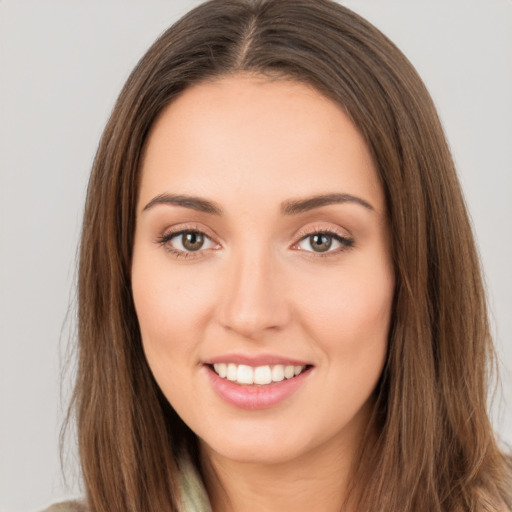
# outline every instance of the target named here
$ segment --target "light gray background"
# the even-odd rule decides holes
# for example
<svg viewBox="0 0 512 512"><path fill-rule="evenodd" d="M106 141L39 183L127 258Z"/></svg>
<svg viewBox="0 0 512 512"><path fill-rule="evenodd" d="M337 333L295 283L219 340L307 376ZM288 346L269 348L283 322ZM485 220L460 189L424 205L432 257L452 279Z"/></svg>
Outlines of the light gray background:
<svg viewBox="0 0 512 512"><path fill-rule="evenodd" d="M58 455L58 432L69 393L72 374L64 380L62 404L59 387L61 367L73 326L73 311L65 323L66 313L74 295L75 256L86 181L100 134L116 97L129 72L156 36L198 1L128 0L0 0L0 479L0 511L35 511L54 501L80 494L73 468L77 467L71 446L65 472L71 477L68 488L62 483ZM512 173L512 2L505 0L352 0L344 3L362 14L389 35L414 63L427 84L440 111L467 196L488 281L493 321L502 368L504 402L493 411L496 427L503 439L512 444Z"/></svg>

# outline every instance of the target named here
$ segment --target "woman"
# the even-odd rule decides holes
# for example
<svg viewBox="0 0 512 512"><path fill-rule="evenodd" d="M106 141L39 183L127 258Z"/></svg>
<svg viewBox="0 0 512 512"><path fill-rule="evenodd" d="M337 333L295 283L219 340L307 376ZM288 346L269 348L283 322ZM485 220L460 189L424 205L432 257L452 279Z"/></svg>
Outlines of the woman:
<svg viewBox="0 0 512 512"><path fill-rule="evenodd" d="M79 282L79 368L74 400L87 507L90 511L209 510L217 511L283 510L412 511L507 510L512 504L509 460L499 451L486 413L487 363L493 356L478 259L453 163L431 99L410 63L379 31L350 11L328 0L211 1L197 7L162 35L138 64L122 91L99 146L90 181L82 236Z"/></svg>

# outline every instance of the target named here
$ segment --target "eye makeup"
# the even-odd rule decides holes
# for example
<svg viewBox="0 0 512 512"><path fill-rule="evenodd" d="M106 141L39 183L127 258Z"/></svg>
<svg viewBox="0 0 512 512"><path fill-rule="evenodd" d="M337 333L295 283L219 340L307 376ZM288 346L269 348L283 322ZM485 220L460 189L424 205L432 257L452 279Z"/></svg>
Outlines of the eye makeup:
<svg viewBox="0 0 512 512"><path fill-rule="evenodd" d="M331 227L317 226L312 228L303 228L297 234L298 241L294 242L291 248L298 251L303 251L312 257L330 257L335 256L352 248L355 242L353 238Z"/></svg>
<svg viewBox="0 0 512 512"><path fill-rule="evenodd" d="M155 242L161 246L172 255L177 258L200 258L205 256L204 252L220 249L220 244L213 239L213 237L205 233L205 230L192 225L179 225L175 228L166 230L156 238Z"/></svg>
<svg viewBox="0 0 512 512"><path fill-rule="evenodd" d="M197 226L178 226L177 229L167 230L161 235L157 237L156 242L172 255L177 258L201 258L211 251L222 249L221 245ZM312 229L304 228L297 233L295 242L290 246L291 250L300 251L311 257L332 257L346 251L354 246L354 239L332 228L318 226Z"/></svg>

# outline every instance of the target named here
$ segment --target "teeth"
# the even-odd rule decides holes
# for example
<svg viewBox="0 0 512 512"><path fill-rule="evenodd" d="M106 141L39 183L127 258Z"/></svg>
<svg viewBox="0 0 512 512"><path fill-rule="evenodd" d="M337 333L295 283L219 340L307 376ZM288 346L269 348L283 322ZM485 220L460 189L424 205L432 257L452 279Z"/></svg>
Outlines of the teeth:
<svg viewBox="0 0 512 512"><path fill-rule="evenodd" d="M234 364L228 364L227 367L227 379L231 381L236 381L237 377L237 366Z"/></svg>
<svg viewBox="0 0 512 512"><path fill-rule="evenodd" d="M295 374L294 371L294 366L289 365L284 368L284 377L287 379L293 378Z"/></svg>
<svg viewBox="0 0 512 512"><path fill-rule="evenodd" d="M283 380L284 380L285 375L284 370L284 366L282 365L277 365L272 368L271 378L273 382L279 382Z"/></svg>
<svg viewBox="0 0 512 512"><path fill-rule="evenodd" d="M259 366L254 369L254 383L261 385L268 384L272 382L272 374L270 366Z"/></svg>
<svg viewBox="0 0 512 512"><path fill-rule="evenodd" d="M223 363L216 363L213 366L215 372L222 378L241 384L251 385L249 384L264 385L269 384L272 382L279 382L285 379L289 379L300 374L306 368L305 366L283 365L263 366L253 367L246 365L238 365L231 363L227 364Z"/></svg>
<svg viewBox="0 0 512 512"><path fill-rule="evenodd" d="M237 375L237 382L241 384L253 384L255 375L254 374L253 370L250 366L244 365L240 365L238 366Z"/></svg>
<svg viewBox="0 0 512 512"><path fill-rule="evenodd" d="M218 363L220 364L214 364L214 367L215 371L220 377L225 378L226 378L227 374L227 365L223 363Z"/></svg>

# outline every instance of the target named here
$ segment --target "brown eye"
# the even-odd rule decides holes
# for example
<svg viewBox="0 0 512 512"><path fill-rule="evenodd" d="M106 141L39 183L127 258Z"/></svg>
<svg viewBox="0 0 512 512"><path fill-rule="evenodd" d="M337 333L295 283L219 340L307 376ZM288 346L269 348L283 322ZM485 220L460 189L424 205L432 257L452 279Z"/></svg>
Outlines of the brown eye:
<svg viewBox="0 0 512 512"><path fill-rule="evenodd" d="M181 232L171 233L163 236L158 239L158 243L165 247L168 250L176 255L184 255L196 252L199 254L205 250L214 249L219 247L210 237L199 231L179 231Z"/></svg>
<svg viewBox="0 0 512 512"><path fill-rule="evenodd" d="M353 246L353 240L339 235L339 234L327 231L325 232L315 232L303 237L296 245L296 248L303 251L313 253L323 253L334 254L345 249Z"/></svg>
<svg viewBox="0 0 512 512"><path fill-rule="evenodd" d="M204 244L205 238L203 234L198 232L186 232L182 234L182 244L185 250L192 251L196 251L202 248Z"/></svg>
<svg viewBox="0 0 512 512"><path fill-rule="evenodd" d="M331 248L332 244L332 237L326 234L323 233L319 234L309 235L309 244L313 251L318 252L323 252L327 251Z"/></svg>

